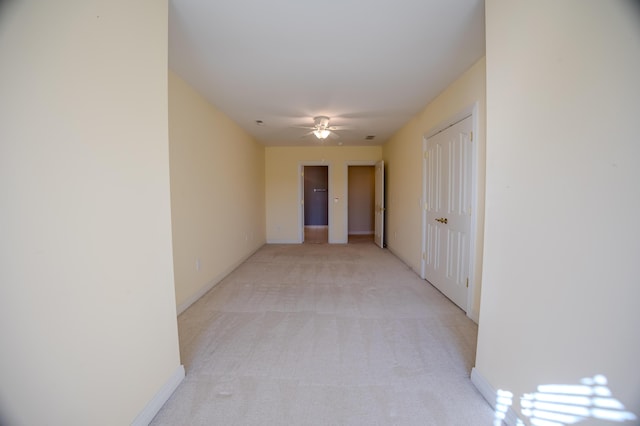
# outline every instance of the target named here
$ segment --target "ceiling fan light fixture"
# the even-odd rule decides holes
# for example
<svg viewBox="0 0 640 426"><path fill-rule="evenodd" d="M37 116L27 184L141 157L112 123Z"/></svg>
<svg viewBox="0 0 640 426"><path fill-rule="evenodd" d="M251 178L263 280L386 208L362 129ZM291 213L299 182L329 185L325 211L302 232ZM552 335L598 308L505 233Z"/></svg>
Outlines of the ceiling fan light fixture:
<svg viewBox="0 0 640 426"><path fill-rule="evenodd" d="M314 117L314 123L317 128L322 129L323 129L329 126L329 124L330 118L326 116L316 116L318 117Z"/></svg>
<svg viewBox="0 0 640 426"><path fill-rule="evenodd" d="M325 129L317 129L313 131L313 133L317 138L322 140L327 138L331 132L329 130Z"/></svg>

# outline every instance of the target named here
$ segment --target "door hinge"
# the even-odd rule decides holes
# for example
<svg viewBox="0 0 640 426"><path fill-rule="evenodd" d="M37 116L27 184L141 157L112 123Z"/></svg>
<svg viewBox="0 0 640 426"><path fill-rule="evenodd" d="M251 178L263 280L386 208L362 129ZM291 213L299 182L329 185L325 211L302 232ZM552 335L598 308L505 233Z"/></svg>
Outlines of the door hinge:
<svg viewBox="0 0 640 426"><path fill-rule="evenodd" d="M466 288L469 288L469 278L467 278L466 281Z"/></svg>
<svg viewBox="0 0 640 426"><path fill-rule="evenodd" d="M473 142L473 131L471 131L470 134L470 141Z"/></svg>
<svg viewBox="0 0 640 426"><path fill-rule="evenodd" d="M423 260L427 260L427 253L425 252L423 252L422 255Z"/></svg>
<svg viewBox="0 0 640 426"><path fill-rule="evenodd" d="M301 205L304 205L304 200L301 200Z"/></svg>
<svg viewBox="0 0 640 426"><path fill-rule="evenodd" d="M424 206L425 211L428 211L428 203L426 202L425 201Z"/></svg>
<svg viewBox="0 0 640 426"><path fill-rule="evenodd" d="M429 157L429 153L430 152L426 151L424 153L424 159L428 159Z"/></svg>

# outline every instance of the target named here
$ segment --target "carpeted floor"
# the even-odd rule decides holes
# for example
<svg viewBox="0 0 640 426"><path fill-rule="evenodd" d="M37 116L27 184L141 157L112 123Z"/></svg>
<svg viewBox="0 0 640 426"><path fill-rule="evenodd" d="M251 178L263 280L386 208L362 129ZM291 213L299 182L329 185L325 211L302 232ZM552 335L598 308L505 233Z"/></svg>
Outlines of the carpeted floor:
<svg viewBox="0 0 640 426"><path fill-rule="evenodd" d="M187 374L184 381L153 421L155 425L492 425L494 413L470 382L469 375L474 359L477 328L457 307L390 253L374 243L343 245L314 244L306 245L266 245L179 317L181 355Z"/></svg>

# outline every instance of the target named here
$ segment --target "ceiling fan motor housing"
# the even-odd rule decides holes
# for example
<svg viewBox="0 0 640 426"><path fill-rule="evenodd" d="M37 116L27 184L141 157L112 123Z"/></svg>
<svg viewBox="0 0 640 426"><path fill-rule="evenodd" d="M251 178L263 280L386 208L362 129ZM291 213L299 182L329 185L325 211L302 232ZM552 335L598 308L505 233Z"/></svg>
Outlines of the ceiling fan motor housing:
<svg viewBox="0 0 640 426"><path fill-rule="evenodd" d="M314 123L316 127L320 129L324 129L328 127L329 125L329 117L323 116L319 116L314 118Z"/></svg>

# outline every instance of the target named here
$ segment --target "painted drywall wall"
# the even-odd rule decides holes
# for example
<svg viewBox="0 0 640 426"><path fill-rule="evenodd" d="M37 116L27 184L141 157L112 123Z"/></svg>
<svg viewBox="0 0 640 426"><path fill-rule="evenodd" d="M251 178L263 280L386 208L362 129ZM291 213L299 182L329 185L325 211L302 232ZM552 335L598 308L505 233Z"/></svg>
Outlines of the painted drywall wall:
<svg viewBox="0 0 640 426"><path fill-rule="evenodd" d="M175 290L179 313L185 309L265 243L265 211L264 148L224 114L208 102L176 74L169 71L169 122L172 224L174 248Z"/></svg>
<svg viewBox="0 0 640 426"><path fill-rule="evenodd" d="M361 234L374 234L375 177L375 166L348 166L348 233L356 235Z"/></svg>
<svg viewBox="0 0 640 426"><path fill-rule="evenodd" d="M423 139L431 132L450 122L451 118L477 104L477 129L475 138L476 160L477 227L477 234L472 278L473 300L472 308L467 314L473 319L477 321L480 304L482 261L483 215L484 209L485 143L485 61L483 57L430 103L384 145L383 154L387 170L386 175L386 202L387 210L386 241L389 249L409 265L416 273L420 274L422 253L423 177L422 166Z"/></svg>
<svg viewBox="0 0 640 426"><path fill-rule="evenodd" d="M483 286L476 368L493 387L512 391L516 396L535 390L537 385L547 383L577 384L581 378L604 373L614 396L630 409L640 415L640 378L637 365L640 354L640 311L637 306L640 295L637 266L640 249L640 177L637 115L640 96L640 11L636 3L623 1L607 2L588 0L521 2L493 0L486 2L487 36L487 167L486 219Z"/></svg>
<svg viewBox="0 0 640 426"><path fill-rule="evenodd" d="M0 342L0 423L32 425L129 425L180 366L173 282L167 120L167 2L152 0L136 1L3 2L0 17L0 118Z"/></svg>
<svg viewBox="0 0 640 426"><path fill-rule="evenodd" d="M347 165L365 162L374 162L380 160L382 155L382 148L378 146L355 147L341 146L320 146L316 147L267 147L265 152L266 182L266 237L268 243L299 243L301 239L301 221L299 205L301 189L300 165L329 165L329 219L330 225L329 243L346 243L348 226L347 217L347 205L345 198L347 191Z"/></svg>

